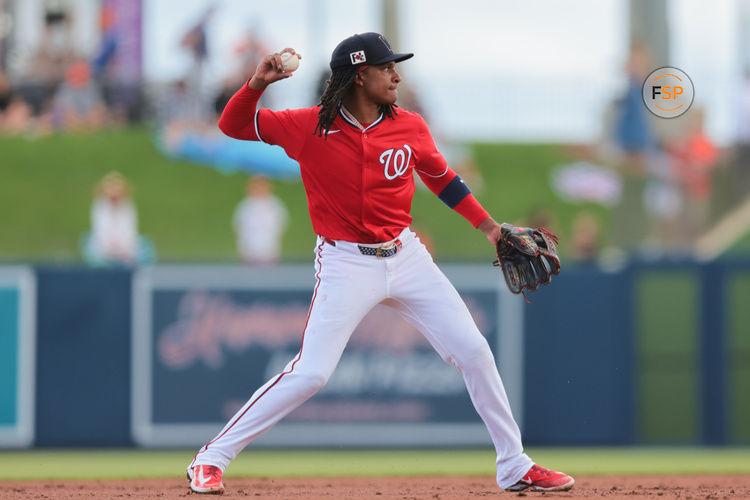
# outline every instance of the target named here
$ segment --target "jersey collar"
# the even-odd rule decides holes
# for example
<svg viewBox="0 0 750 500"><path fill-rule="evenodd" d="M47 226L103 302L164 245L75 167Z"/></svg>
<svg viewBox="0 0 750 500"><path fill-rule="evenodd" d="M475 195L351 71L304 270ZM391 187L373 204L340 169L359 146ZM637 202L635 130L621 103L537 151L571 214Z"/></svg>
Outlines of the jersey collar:
<svg viewBox="0 0 750 500"><path fill-rule="evenodd" d="M355 122L350 119L343 111L339 106L339 115L348 123L359 131L364 132L370 129L382 121L384 116L382 112L377 119L368 126L363 129Z"/></svg>

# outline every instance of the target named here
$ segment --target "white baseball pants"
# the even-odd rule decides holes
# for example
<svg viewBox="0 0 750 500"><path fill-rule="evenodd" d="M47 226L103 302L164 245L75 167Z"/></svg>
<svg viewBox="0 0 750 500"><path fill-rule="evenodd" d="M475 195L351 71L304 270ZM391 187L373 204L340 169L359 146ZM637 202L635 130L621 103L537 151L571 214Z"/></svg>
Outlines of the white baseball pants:
<svg viewBox="0 0 750 500"><path fill-rule="evenodd" d="M403 248L395 255L384 259L361 254L356 243L337 241L334 246L318 238L315 263L316 284L299 352L283 371L258 389L215 438L200 449L190 465L214 465L224 470L233 458L254 439L312 396L323 387L333 372L353 331L365 315L376 305L382 302L395 309L422 333L445 361L458 368L462 375L474 406L487 427L497 453L497 483L502 488L507 488L519 480L534 463L523 451L519 428L515 421L489 345L476 326L466 306L453 286L438 268L416 235L407 228L398 236Z"/></svg>

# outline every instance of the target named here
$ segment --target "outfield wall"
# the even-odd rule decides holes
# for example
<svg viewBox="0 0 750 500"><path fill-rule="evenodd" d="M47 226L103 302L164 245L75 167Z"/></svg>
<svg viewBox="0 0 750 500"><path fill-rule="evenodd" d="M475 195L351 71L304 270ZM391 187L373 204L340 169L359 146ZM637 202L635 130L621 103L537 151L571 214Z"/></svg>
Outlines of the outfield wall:
<svg viewBox="0 0 750 500"><path fill-rule="evenodd" d="M0 341L3 357L0 396L0 446L195 446L210 438L259 385L279 371L296 353L313 286L312 266L290 265L260 272L240 267L160 267L135 271L62 268L0 268ZM444 265L495 352L505 384L527 445L700 444L750 444L750 266L749 261L709 263L636 263L611 272L592 267L570 267L549 286L529 295L531 305L506 291L495 271L483 265ZM460 375L437 356L418 332L389 309L381 306L361 323L327 387L256 442L260 446L468 446L490 444L466 394Z"/></svg>

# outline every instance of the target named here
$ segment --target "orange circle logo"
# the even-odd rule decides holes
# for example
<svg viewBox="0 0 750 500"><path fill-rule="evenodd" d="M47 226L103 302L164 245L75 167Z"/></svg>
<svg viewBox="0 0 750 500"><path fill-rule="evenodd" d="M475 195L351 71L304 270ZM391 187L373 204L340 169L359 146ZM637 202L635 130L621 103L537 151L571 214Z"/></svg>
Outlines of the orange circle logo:
<svg viewBox="0 0 750 500"><path fill-rule="evenodd" d="M686 73L676 67L662 67L652 72L643 83L643 101L647 108L654 114L662 118L675 118L686 112L692 104L694 96L694 89L692 81Z"/></svg>

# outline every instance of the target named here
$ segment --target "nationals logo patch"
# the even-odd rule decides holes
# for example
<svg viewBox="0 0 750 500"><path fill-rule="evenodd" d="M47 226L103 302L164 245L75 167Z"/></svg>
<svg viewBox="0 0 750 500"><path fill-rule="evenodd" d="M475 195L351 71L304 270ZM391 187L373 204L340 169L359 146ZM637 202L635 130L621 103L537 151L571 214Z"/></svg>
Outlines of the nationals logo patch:
<svg viewBox="0 0 750 500"><path fill-rule="evenodd" d="M386 150L380 155L379 160L380 164L384 166L384 174L387 180L393 180L407 172L408 170L412 154L412 149L408 144L404 144L402 148L391 148Z"/></svg>

